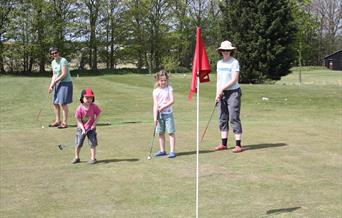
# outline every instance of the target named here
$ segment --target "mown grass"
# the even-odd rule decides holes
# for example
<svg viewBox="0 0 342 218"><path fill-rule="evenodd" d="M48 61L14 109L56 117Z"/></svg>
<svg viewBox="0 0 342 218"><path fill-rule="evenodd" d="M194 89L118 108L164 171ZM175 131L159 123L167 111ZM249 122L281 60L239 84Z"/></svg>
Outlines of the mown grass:
<svg viewBox="0 0 342 218"><path fill-rule="evenodd" d="M86 163L89 156L89 148L85 145L81 152L81 164L71 166L75 128L61 130L46 127L53 118L47 89L49 79L41 77L0 77L1 120L0 125L0 188L0 217L195 217L196 121L196 101L189 102L187 98L191 75L173 74L170 81L175 91L175 103L174 107L177 131L177 158L170 160L166 158L157 158L147 161L148 147L152 137L152 92L154 81L151 75L125 74L74 78L74 103L69 107L72 115L77 105L80 91L84 87L93 87L96 97L96 101L104 111L98 130L100 144L98 148L98 164L91 166ZM342 191L342 73L319 69L302 70L302 84L298 85L298 70L273 85L242 85L243 97L241 116L244 130L243 141L246 151L235 155L231 151L211 152L211 148L220 142L216 114L200 147L200 217L342 217ZM215 85L215 75L211 75L213 82L201 84L200 105L200 125L202 131L208 120L214 103ZM64 151L58 150L56 144L68 144ZM233 136L229 135L229 146L233 147ZM39 121L36 114L42 109ZM75 123L71 115L70 124ZM157 139L153 150L157 150Z"/></svg>

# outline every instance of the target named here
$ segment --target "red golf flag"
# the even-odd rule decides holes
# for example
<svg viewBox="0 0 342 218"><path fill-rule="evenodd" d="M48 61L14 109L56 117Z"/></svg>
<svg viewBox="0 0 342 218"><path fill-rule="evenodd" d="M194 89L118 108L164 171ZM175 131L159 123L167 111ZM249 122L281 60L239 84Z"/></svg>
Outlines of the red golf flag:
<svg viewBox="0 0 342 218"><path fill-rule="evenodd" d="M205 47L204 42L202 39L201 34L200 27L196 27L196 45L195 52L193 60L192 73L191 88L190 86L189 100L193 99L192 98L193 93L197 93L197 79L196 77L198 73L199 75L199 79L200 83L210 81L209 74L211 72L211 68L208 59Z"/></svg>

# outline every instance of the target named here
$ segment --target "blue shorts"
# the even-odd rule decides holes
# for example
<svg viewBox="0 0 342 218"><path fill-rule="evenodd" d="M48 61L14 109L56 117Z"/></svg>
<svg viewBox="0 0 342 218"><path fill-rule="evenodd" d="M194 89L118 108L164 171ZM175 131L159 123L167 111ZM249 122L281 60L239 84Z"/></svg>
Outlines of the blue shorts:
<svg viewBox="0 0 342 218"><path fill-rule="evenodd" d="M158 119L158 123L156 131L158 134L162 134L166 132L169 134L175 133L176 129L175 128L175 123L173 113L169 113L171 114L159 114Z"/></svg>
<svg viewBox="0 0 342 218"><path fill-rule="evenodd" d="M72 103L73 91L73 85L71 81L67 82L60 82L54 87L53 98L53 104L56 104L63 105Z"/></svg>
<svg viewBox="0 0 342 218"><path fill-rule="evenodd" d="M96 147L98 143L97 140L97 134L95 130L90 130L84 135L82 134L82 130L79 128L77 128L76 133L75 147L79 148L83 146L84 141L87 136L88 138L88 144L92 147Z"/></svg>

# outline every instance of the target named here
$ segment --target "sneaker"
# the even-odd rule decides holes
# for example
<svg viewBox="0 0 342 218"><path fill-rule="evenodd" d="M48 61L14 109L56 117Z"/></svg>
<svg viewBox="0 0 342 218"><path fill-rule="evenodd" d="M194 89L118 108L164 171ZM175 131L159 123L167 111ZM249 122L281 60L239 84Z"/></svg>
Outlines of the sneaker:
<svg viewBox="0 0 342 218"><path fill-rule="evenodd" d="M68 125L66 123L62 123L57 127L60 129L68 128Z"/></svg>
<svg viewBox="0 0 342 218"><path fill-rule="evenodd" d="M227 150L227 146L225 146L221 144L217 146L212 150L218 151L223 150Z"/></svg>
<svg viewBox="0 0 342 218"><path fill-rule="evenodd" d="M88 164L94 164L98 161L95 159L90 159L88 162Z"/></svg>
<svg viewBox="0 0 342 218"><path fill-rule="evenodd" d="M71 163L73 164L80 163L80 158L74 158L72 162Z"/></svg>
<svg viewBox="0 0 342 218"><path fill-rule="evenodd" d="M176 153L174 152L170 152L168 158L175 158L176 157Z"/></svg>
<svg viewBox="0 0 342 218"><path fill-rule="evenodd" d="M166 154L166 152L164 151L159 151L156 153L155 154L156 157L161 156L165 156Z"/></svg>
<svg viewBox="0 0 342 218"><path fill-rule="evenodd" d="M61 124L61 122L58 122L56 121L52 123L48 126L51 127L59 127Z"/></svg>
<svg viewBox="0 0 342 218"><path fill-rule="evenodd" d="M242 152L242 148L239 146L235 146L235 147L232 151L233 153L237 153Z"/></svg>

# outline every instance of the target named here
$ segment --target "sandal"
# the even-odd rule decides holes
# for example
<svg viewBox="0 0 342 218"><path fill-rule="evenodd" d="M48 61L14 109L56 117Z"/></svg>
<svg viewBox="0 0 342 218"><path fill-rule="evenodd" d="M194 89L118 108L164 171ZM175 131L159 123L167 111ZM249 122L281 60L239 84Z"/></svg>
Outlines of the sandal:
<svg viewBox="0 0 342 218"><path fill-rule="evenodd" d="M56 121L52 123L48 126L51 127L59 127L61 124L61 122L58 122Z"/></svg>
<svg viewBox="0 0 342 218"><path fill-rule="evenodd" d="M65 123L63 123L57 127L60 129L68 128L68 125Z"/></svg>

